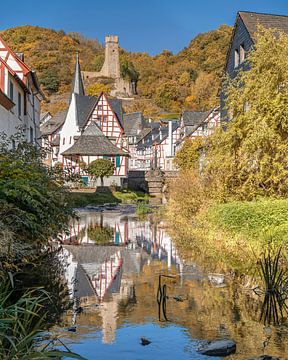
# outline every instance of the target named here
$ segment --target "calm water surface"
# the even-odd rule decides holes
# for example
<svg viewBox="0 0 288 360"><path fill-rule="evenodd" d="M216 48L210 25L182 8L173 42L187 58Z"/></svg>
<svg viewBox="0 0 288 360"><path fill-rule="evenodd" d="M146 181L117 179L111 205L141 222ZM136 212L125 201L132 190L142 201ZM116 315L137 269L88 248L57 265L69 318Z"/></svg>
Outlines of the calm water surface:
<svg viewBox="0 0 288 360"><path fill-rule="evenodd" d="M282 359L288 359L287 327L265 327L259 320L260 302L258 297L221 274L212 274L201 270L201 264L196 264L181 258L163 223L137 219L130 207L120 208L114 210L98 212L92 211L79 211L79 220L71 224L70 235L65 237L63 251L61 255L71 300L74 304L74 310L69 311L63 318L63 326L54 326L50 335L60 337L71 350L89 359L193 359L219 359L201 355L196 351L202 340L232 339L237 343L237 352L226 359L250 359L265 354L278 356ZM163 312L163 303L158 292L159 284L159 275L161 275L161 290L166 284L166 307ZM141 345L142 336L152 342L146 346Z"/></svg>

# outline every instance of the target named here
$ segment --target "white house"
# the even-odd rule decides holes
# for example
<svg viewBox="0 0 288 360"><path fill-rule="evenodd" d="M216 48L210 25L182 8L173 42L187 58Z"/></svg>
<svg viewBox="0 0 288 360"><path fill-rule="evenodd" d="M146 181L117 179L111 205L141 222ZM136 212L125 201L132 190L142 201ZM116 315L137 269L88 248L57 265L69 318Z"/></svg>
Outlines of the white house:
<svg viewBox="0 0 288 360"><path fill-rule="evenodd" d="M18 132L20 128L24 129L25 140L34 144L38 144L40 133L39 129L40 113L40 103L44 96L40 89L35 72L30 69L24 62L23 54L16 54L11 50L0 36L0 133L4 133L9 137ZM15 147L15 140L12 140L11 147Z"/></svg>

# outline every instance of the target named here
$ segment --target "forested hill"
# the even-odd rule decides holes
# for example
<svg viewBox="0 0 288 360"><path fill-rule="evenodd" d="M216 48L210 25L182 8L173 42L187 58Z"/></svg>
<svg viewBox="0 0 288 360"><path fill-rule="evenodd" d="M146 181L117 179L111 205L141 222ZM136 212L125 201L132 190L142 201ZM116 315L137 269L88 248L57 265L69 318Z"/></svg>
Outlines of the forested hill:
<svg viewBox="0 0 288 360"><path fill-rule="evenodd" d="M200 110L207 109L217 104L217 94L232 30L229 26L223 25L216 30L201 34L194 38L186 48L174 55L166 50L155 56L151 56L147 53L135 53L122 50L120 55L121 69L126 77L132 72L138 72L138 95L129 110L144 110L146 115L155 115L161 112L178 112L184 109L191 109ZM34 26L21 26L2 31L0 34L14 51L24 53L26 63L36 70L42 87L49 97L69 91L74 68L75 52L79 49L82 70L93 71L100 71L104 58L104 47L99 41L88 39L77 33L66 33L62 30L58 31Z"/></svg>

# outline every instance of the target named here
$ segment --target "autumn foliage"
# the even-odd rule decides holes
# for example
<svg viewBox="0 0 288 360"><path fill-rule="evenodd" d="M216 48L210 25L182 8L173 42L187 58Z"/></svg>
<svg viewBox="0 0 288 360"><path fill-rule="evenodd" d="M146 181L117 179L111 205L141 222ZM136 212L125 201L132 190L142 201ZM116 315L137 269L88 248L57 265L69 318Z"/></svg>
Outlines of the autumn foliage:
<svg viewBox="0 0 288 360"><path fill-rule="evenodd" d="M188 46L175 55L167 50L155 56L151 56L147 53L134 53L120 50L120 57L121 73L124 78L137 82L137 92L136 101L142 101L143 110L148 117L163 112L180 112L185 109L196 110L210 109L218 103L217 96L231 33L231 28L227 26L222 26L216 30L199 35L191 41ZM27 64L37 71L41 85L48 95L69 92L74 69L75 55L76 51L80 51L80 63L83 71L99 71L104 61L104 47L96 40L88 39L77 33L66 34L63 30L58 31L32 26L21 26L0 32L4 39L10 45L12 49L18 52L24 52Z"/></svg>

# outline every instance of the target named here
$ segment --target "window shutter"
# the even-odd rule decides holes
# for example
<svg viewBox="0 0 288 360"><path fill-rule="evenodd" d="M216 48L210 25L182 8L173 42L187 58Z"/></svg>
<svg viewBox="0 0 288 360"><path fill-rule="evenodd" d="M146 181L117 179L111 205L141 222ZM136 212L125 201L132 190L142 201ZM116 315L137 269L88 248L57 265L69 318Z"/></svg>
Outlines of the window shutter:
<svg viewBox="0 0 288 360"><path fill-rule="evenodd" d="M120 157L118 154L116 157L116 167L119 168L120 166Z"/></svg>

